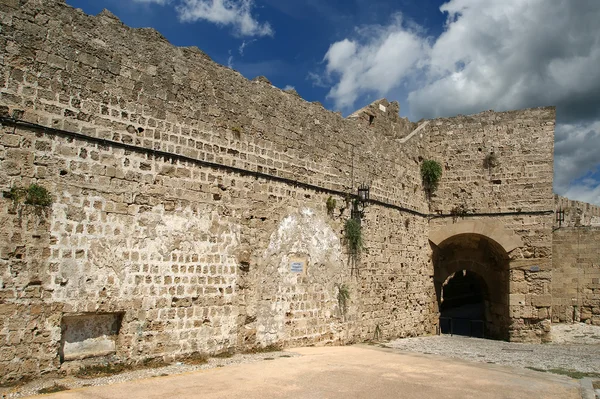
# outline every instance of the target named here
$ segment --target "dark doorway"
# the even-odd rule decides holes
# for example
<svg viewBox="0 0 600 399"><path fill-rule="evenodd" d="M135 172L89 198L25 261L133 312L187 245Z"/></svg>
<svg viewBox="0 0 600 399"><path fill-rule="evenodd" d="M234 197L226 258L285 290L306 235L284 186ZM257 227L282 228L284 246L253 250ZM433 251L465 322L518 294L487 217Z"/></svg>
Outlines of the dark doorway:
<svg viewBox="0 0 600 399"><path fill-rule="evenodd" d="M432 245L433 252L432 259L434 267L434 283L440 315L440 332L446 334L456 334L507 340L510 320L508 310L509 276L508 255L499 244L485 236L476 234L460 234L448 238L437 245Z"/></svg>
<svg viewBox="0 0 600 399"><path fill-rule="evenodd" d="M440 329L443 334L452 334L479 337L485 337L485 319L486 295L484 283L480 277L474 273L464 270L455 273L449 277L446 284L442 287L442 300L440 306Z"/></svg>

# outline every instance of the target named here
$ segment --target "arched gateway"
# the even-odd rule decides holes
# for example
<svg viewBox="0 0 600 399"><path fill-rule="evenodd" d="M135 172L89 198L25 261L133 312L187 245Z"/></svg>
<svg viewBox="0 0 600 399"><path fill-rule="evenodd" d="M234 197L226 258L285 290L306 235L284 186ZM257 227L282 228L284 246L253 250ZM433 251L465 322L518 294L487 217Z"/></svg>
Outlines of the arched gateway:
<svg viewBox="0 0 600 399"><path fill-rule="evenodd" d="M510 322L509 311L509 284L510 278L508 253L520 245L520 239L501 227L478 221L469 221L453 224L433 231L430 235L433 250L434 282L440 314L440 327L443 332L499 339L508 339Z"/></svg>

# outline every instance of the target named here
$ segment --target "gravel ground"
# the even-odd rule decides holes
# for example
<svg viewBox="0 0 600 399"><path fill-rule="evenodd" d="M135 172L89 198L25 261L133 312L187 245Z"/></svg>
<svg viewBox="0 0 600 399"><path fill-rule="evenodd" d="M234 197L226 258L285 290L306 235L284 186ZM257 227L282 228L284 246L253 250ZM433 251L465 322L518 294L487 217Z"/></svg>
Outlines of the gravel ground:
<svg viewBox="0 0 600 399"><path fill-rule="evenodd" d="M473 361L544 370L556 369L571 370L600 374L600 326L576 325L553 325L552 335L554 342L547 344L525 344L449 335L415 338L400 339L384 344L385 346L406 351L441 355Z"/></svg>
<svg viewBox="0 0 600 399"><path fill-rule="evenodd" d="M70 389L88 386L96 386L107 385L132 380L178 374L200 370L254 362L272 360L279 357L295 357L301 355L291 352L275 351L277 352L271 352L252 354L236 354L229 358L209 358L206 364L198 365L190 365L180 362L169 365L165 367L136 370L110 376L90 379L77 378L73 376L69 376L61 378L52 378L36 380L23 385L7 388L0 388L0 399L11 399L38 394L40 389L54 386L56 384L64 386Z"/></svg>

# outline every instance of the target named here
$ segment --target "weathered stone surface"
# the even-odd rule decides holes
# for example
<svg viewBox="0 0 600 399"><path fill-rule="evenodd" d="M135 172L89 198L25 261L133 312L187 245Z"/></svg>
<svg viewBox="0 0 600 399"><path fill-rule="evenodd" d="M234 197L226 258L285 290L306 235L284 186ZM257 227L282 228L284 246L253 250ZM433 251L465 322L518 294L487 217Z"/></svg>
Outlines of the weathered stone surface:
<svg viewBox="0 0 600 399"><path fill-rule="evenodd" d="M264 79L250 82L237 73L213 62L198 49L173 47L154 30L127 28L109 11L90 17L58 0L30 0L22 7L0 0L1 39L7 43L0 65L0 116L14 116L32 123L82 134L83 138L6 125L0 127L0 190L37 183L50 190L53 206L44 209L0 198L0 379L6 381L75 366L71 358L110 353L114 361L136 361L157 355L170 359L196 352L215 353L271 344L290 345L334 344L436 333L439 318L435 278L451 274L455 266L438 268L432 258L432 246L447 244L477 245L478 264L473 266L499 298L488 309L511 340L540 341L548 334L549 295L556 309L552 271L552 172L554 108L547 108L436 119L418 125L398 116L399 104L381 99L347 118L269 85ZM84 315L122 314L118 334L104 332L81 338L73 356L60 356L66 337L63 320ZM370 183L373 202L367 207L362 224L365 249L356 263L349 254L342 233L352 205L345 193L354 193L360 182ZM437 192L429 202L423 191L419 166L424 159L440 160L445 172ZM491 228L461 230L439 242L429 242L429 234L460 222L452 210L462 205L473 214L461 216ZM581 317L599 321L598 284L592 275L591 294L581 298ZM351 293L345 309L338 296L343 285ZM499 159L494 167L483 166L492 149ZM337 202L331 214L325 205L330 196ZM483 247L492 249L494 259L484 259ZM487 275L485 265L497 268ZM573 285L563 287L571 295Z"/></svg>
<svg viewBox="0 0 600 399"><path fill-rule="evenodd" d="M600 325L600 320L597 316L600 312L600 207L556 196L556 209L564 211L564 221L560 223L556 222L553 234L552 304L552 320L556 322L583 322Z"/></svg>

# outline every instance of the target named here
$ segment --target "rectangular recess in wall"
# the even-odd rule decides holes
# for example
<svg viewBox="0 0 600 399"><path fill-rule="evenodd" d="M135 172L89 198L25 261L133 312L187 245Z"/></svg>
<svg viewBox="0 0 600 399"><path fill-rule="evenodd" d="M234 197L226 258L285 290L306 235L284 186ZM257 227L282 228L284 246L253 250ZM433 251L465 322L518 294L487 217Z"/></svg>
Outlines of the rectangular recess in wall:
<svg viewBox="0 0 600 399"><path fill-rule="evenodd" d="M61 333L60 358L61 362L82 359L90 357L105 356L112 354L116 352L116 343L124 313L120 312L117 313L91 313L63 316L61 324Z"/></svg>

